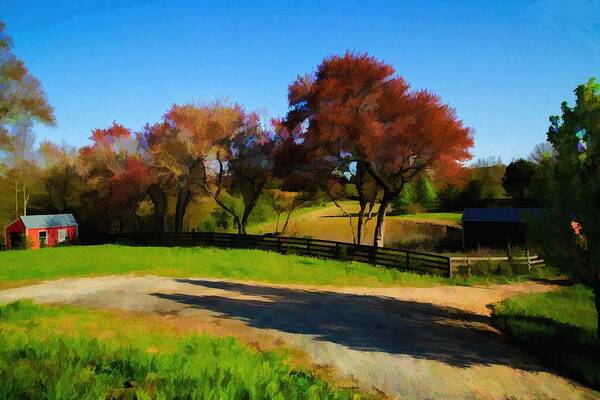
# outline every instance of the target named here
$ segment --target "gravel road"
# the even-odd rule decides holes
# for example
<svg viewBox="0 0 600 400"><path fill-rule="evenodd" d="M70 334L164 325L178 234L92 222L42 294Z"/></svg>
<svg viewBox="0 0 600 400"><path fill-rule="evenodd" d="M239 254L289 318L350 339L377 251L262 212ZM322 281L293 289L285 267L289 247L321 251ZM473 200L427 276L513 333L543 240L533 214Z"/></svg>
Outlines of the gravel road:
<svg viewBox="0 0 600 400"><path fill-rule="evenodd" d="M597 393L586 389L541 367L536 360L511 344L489 325L489 304L520 293L550 290L554 286L537 283L475 287L395 288L342 288L325 286L281 285L196 278L178 279L150 276L110 276L96 278L62 279L0 292L0 304L27 297L41 303L67 303L91 307L115 309L166 316L173 322L213 334L234 336L250 343L262 342L283 343L302 349L316 365L333 367L338 378L367 389L375 389L399 399L600 399Z"/></svg>

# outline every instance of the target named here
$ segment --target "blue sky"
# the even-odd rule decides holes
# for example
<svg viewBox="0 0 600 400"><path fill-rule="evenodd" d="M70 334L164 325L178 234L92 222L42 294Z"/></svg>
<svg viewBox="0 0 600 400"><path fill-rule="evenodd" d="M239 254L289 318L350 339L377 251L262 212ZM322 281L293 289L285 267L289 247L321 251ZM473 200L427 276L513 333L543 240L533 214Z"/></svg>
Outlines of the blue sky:
<svg viewBox="0 0 600 400"><path fill-rule="evenodd" d="M550 114L559 113L561 100L572 100L575 86L593 76L600 78L600 0L536 1L359 1L251 2L147 1L139 0L95 1L50 0L42 1L3 0L0 15L15 43L14 50L42 82L57 115L57 128L36 127L39 138L79 145L86 143L93 128L108 126L114 119L135 130L159 119L171 103L220 99L235 101L268 117L282 116L286 110L287 85L299 74L311 73L324 57L349 50L364 51L393 65L413 87L430 89L455 108L459 117L476 131L474 157L501 156L504 161L527 155L534 145L544 140Z"/></svg>

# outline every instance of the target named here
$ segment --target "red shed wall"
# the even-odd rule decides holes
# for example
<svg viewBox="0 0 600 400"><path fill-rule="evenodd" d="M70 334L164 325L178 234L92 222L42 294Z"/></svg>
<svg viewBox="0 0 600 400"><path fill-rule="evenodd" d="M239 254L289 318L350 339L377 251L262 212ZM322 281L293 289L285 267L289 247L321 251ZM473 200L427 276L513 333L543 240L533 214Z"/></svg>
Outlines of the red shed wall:
<svg viewBox="0 0 600 400"><path fill-rule="evenodd" d="M47 231L46 247L52 247L58 245L58 233L59 229L63 229L67 230L67 234L68 240L73 241L77 239L77 227L73 226L69 226L65 227L57 227L43 228L27 229L27 236L30 238L33 249L40 249L39 234L40 231Z"/></svg>
<svg viewBox="0 0 600 400"><path fill-rule="evenodd" d="M20 218L19 218L11 224L6 227L5 232L5 243L7 247L9 250L11 245L10 240L10 233L25 233L25 227L23 223Z"/></svg>

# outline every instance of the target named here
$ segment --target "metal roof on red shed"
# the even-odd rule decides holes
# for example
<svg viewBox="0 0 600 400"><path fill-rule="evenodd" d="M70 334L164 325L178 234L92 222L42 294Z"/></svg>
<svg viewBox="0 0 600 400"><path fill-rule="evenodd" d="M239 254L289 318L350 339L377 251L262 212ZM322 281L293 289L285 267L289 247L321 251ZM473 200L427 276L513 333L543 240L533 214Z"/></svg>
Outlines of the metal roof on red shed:
<svg viewBox="0 0 600 400"><path fill-rule="evenodd" d="M72 226L76 226L78 225L73 215L71 214L53 214L51 215L37 215L21 216L20 218L24 224L27 229L46 228L55 227Z"/></svg>

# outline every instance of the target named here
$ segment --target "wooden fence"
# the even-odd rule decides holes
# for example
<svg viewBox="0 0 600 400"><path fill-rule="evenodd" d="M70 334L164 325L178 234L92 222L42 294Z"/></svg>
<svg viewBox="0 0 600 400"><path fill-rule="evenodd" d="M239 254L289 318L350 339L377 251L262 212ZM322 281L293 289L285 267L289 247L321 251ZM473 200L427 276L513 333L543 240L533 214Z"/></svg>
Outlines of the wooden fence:
<svg viewBox="0 0 600 400"><path fill-rule="evenodd" d="M502 257L466 257L468 256L450 257L451 269L455 274L461 269L465 269L467 275L471 275L470 266L479 261L504 261L525 266L527 266L527 270L531 271L533 267L544 264L544 260L537 255L529 255L522 257L510 257L506 256Z"/></svg>
<svg viewBox="0 0 600 400"><path fill-rule="evenodd" d="M141 246L177 246L181 247L210 246L230 248L246 248L273 251L285 254L290 253L325 258L331 258L364 262L395 269L448 276L452 276L450 258L446 256L412 251L378 247L317 239L253 235L243 235L227 233L205 232L170 232L168 233L133 233L112 235L108 238L110 242Z"/></svg>

